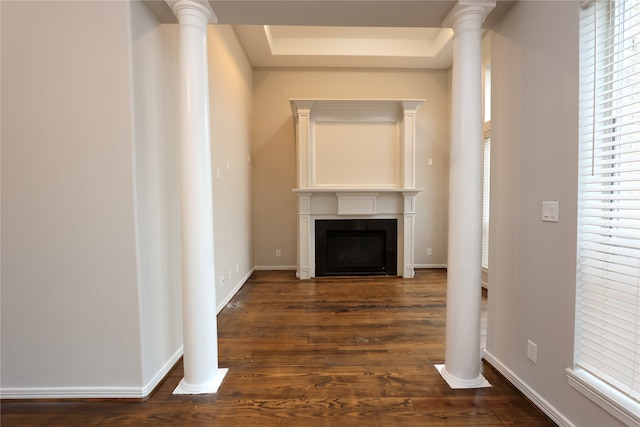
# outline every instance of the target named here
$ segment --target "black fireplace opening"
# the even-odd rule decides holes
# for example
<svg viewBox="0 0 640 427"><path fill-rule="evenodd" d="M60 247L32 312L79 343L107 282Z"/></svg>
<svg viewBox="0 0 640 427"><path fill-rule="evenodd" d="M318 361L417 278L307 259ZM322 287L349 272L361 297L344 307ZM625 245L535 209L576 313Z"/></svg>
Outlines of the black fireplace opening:
<svg viewBox="0 0 640 427"><path fill-rule="evenodd" d="M339 220L315 220L315 252L316 276L363 275L397 275L397 219L341 219Z"/></svg>

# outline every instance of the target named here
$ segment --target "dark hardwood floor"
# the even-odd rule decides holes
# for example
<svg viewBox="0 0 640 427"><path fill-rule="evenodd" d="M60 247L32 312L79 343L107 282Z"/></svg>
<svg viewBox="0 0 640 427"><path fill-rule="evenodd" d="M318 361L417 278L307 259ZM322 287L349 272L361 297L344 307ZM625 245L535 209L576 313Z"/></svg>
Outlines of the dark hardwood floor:
<svg viewBox="0 0 640 427"><path fill-rule="evenodd" d="M293 272L256 272L218 317L219 341L219 365L230 369L217 395L177 396L170 394L184 374L180 362L147 401L2 401L1 427L16 426L278 426L305 427L328 426L344 427L461 426L555 426L488 365L483 364L483 372L493 388L451 391L432 365L444 362L446 270L419 270L415 279L362 277L297 281Z"/></svg>

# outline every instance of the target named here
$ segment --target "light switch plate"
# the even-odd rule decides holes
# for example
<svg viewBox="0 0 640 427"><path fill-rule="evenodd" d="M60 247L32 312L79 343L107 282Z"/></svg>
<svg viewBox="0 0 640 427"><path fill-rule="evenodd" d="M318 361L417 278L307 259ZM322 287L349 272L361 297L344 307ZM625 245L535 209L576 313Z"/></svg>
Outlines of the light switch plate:
<svg viewBox="0 0 640 427"><path fill-rule="evenodd" d="M559 202L555 201L542 201L542 221L547 222L559 222Z"/></svg>

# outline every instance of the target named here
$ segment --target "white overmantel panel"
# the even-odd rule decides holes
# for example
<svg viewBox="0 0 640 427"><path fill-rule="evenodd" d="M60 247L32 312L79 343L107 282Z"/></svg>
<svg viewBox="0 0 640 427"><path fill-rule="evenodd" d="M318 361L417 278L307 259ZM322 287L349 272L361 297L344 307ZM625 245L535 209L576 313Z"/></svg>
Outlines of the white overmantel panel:
<svg viewBox="0 0 640 427"><path fill-rule="evenodd" d="M398 100L290 99L295 121L298 186L294 190L298 198L298 262L297 273L300 280L315 277L315 228L314 223L317 218L398 218L398 273L407 278L414 278L415 197L422 189L415 188L415 118L417 110L425 100L415 99Z"/></svg>
<svg viewBox="0 0 640 427"><path fill-rule="evenodd" d="M333 99L291 99L290 103L294 115L296 127L297 177L298 188L415 188L415 116L418 108L426 100L416 99L393 100Z"/></svg>

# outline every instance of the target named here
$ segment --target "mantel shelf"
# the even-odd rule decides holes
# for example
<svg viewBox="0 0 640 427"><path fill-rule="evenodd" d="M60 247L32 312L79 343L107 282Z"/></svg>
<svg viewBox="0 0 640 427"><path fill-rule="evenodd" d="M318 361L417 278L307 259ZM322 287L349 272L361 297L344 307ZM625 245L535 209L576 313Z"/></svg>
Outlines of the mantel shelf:
<svg viewBox="0 0 640 427"><path fill-rule="evenodd" d="M292 111L296 115L304 111L309 111L316 120L378 120L386 118L393 121L397 120L404 114L411 113L415 114L416 110L427 100L423 99L290 99Z"/></svg>
<svg viewBox="0 0 640 427"><path fill-rule="evenodd" d="M422 188L373 188L369 187L363 188L296 188L292 190L295 193L384 193L418 193L425 190Z"/></svg>

